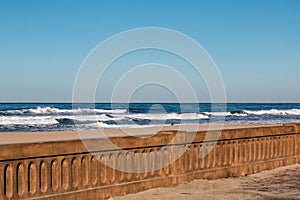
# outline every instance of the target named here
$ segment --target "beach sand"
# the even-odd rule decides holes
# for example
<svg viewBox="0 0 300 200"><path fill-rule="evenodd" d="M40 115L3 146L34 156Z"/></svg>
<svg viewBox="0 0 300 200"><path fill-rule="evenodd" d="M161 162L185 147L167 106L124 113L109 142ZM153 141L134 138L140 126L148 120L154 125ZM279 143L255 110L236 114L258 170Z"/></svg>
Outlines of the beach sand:
<svg viewBox="0 0 300 200"><path fill-rule="evenodd" d="M95 130L69 131L63 131L41 132L0 132L0 145L10 144L25 143L36 143L54 141L79 140L77 139L105 138L110 137L139 136L144 136L148 137L156 134L160 131L172 130L193 131L205 131L209 128L211 130L215 128L219 130L220 125L212 126L210 127L207 125L175 125L173 126L158 126L143 128L131 128L117 129ZM282 126L284 124L224 124L223 129L247 128L262 127Z"/></svg>
<svg viewBox="0 0 300 200"><path fill-rule="evenodd" d="M169 187L152 189L138 193L119 197L111 197L110 200L154 200L158 199L163 200L220 200L237 200L241 199L250 200L261 200L276 199L280 200L287 199L300 199L300 165L293 165L262 172L244 177L212 180L195 180L191 182Z"/></svg>

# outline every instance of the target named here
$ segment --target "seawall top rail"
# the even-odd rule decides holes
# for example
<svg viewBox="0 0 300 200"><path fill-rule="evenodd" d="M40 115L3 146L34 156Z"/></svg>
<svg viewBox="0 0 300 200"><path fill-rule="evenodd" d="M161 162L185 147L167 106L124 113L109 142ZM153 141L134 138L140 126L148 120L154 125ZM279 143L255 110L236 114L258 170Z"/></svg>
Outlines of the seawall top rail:
<svg viewBox="0 0 300 200"><path fill-rule="evenodd" d="M213 130L207 131L207 126L199 126L199 129L196 134L192 134L190 126L186 126L186 131L178 131L176 126L164 127L161 131L156 134L152 134L154 129L135 129L136 136L129 136L121 130L105 130L105 136L101 135L98 131L85 131L85 137L81 139L76 131L56 132L18 132L0 133L0 161L21 159L24 158L41 157L76 154L81 153L108 151L123 149L125 150L152 147L159 147L169 145L188 144L192 143L213 142L210 140L205 140L206 134L220 134L217 141L221 141L264 137L286 135L298 134L300 129L300 124L275 124L271 125L239 125L225 126L221 133L217 130ZM117 147L115 148L108 144L108 140ZM10 142L12 138L16 138L11 142ZM87 150L86 146L90 147Z"/></svg>

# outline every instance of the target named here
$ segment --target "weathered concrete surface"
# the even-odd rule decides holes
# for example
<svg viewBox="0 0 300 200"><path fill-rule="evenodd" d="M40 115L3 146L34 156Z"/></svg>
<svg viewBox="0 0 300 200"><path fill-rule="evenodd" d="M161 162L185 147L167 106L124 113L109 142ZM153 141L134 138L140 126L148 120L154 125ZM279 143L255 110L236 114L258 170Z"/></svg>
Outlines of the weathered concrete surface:
<svg viewBox="0 0 300 200"><path fill-rule="evenodd" d="M225 127L218 140L206 138L207 135L211 136L219 134L218 130L207 130L207 126L200 127L196 133L189 132L195 128L188 126L178 131L176 126L166 127L157 134L152 133L154 129L133 129L130 133L139 137L129 136L119 130L107 130L103 136L100 131L85 131L83 140L74 132L36 133L2 133L0 149L0 199L36 198L53 199L103 199L115 196L133 193L153 188L175 185L196 179L214 179L228 177L242 176L293 164L299 163L300 153L299 125L295 124L280 125L238 126ZM213 149L203 158L199 157L199 150L204 149L203 154L209 148ZM175 161L160 168L156 168L161 164L169 163L171 159ZM119 167L126 167L120 171Z"/></svg>
<svg viewBox="0 0 300 200"><path fill-rule="evenodd" d="M118 197L111 197L110 200L154 200L158 199L163 200L223 200L241 199L246 200L265 200L272 199L283 200L300 199L300 165L293 165L291 166L281 167L273 170L261 172L253 175L235 178L231 178L212 180L197 180L187 183L183 183L177 186L173 186L164 188L158 188L152 189L135 194Z"/></svg>
<svg viewBox="0 0 300 200"><path fill-rule="evenodd" d="M131 128L117 129L95 130L85 130L80 132L80 136L77 131L64 131L42 132L0 132L0 145L10 144L25 143L30 143L51 142L56 141L75 140L97 138L118 137L122 137L130 135L137 136L148 136L155 135L157 132L162 131L178 130L179 128L178 124L173 126L154 127L142 128ZM223 129L233 129L267 127L282 126L282 124L230 124L232 125L225 124ZM194 130L204 131L208 130L209 126L207 125L181 125L180 128L185 131L189 131Z"/></svg>

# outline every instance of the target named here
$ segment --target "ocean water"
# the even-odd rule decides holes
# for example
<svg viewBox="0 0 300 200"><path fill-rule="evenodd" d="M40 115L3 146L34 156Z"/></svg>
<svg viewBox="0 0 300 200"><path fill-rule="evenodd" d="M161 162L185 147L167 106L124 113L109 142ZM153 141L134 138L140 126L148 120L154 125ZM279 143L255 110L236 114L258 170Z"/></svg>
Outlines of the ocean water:
<svg viewBox="0 0 300 200"><path fill-rule="evenodd" d="M219 123L233 124L278 123L300 123L300 104L257 104L251 103L209 104L210 103L190 104L162 103L163 104L151 103L111 104L109 103L85 104L57 103L53 104L47 103L2 103L0 106L0 132L25 131L50 131L82 129L103 129L133 127L141 127L176 124L196 124Z"/></svg>

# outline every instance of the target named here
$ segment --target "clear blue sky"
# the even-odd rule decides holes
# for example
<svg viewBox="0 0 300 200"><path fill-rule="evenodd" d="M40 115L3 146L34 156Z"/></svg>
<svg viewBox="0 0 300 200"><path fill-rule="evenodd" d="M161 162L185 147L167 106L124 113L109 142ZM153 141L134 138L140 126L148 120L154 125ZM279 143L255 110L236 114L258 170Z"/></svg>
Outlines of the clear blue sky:
<svg viewBox="0 0 300 200"><path fill-rule="evenodd" d="M197 0L193 1L159 0L122 0L118 1L110 0L105 1L75 0L0 0L0 101L4 102L17 101L71 101L73 83L79 66L90 51L99 43L112 35L128 29L153 26L174 29L192 37L206 49L216 63L223 77L227 93L228 101L235 102L300 102L300 0L241 0L219 1L209 0L205 1Z"/></svg>

